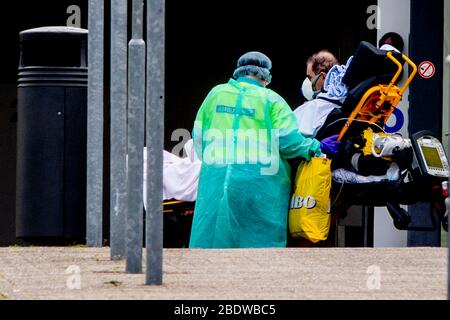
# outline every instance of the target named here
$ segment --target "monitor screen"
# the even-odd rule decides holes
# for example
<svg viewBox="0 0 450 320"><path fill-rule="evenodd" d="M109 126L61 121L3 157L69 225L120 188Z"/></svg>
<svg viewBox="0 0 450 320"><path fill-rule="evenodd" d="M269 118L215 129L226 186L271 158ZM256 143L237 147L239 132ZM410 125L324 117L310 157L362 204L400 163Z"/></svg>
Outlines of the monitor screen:
<svg viewBox="0 0 450 320"><path fill-rule="evenodd" d="M433 168L444 169L439 153L437 149L432 147L428 147L422 146L421 148L423 152L425 158L426 164L427 162L428 167Z"/></svg>

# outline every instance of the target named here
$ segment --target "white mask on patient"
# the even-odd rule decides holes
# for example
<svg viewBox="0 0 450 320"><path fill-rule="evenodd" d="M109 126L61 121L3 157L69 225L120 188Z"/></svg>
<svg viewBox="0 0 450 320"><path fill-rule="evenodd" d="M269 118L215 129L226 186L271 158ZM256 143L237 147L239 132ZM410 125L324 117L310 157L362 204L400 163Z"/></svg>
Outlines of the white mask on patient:
<svg viewBox="0 0 450 320"><path fill-rule="evenodd" d="M301 90L304 97L309 101L313 100L314 98L314 92L312 88L312 84L309 78L305 78L305 79L302 85Z"/></svg>

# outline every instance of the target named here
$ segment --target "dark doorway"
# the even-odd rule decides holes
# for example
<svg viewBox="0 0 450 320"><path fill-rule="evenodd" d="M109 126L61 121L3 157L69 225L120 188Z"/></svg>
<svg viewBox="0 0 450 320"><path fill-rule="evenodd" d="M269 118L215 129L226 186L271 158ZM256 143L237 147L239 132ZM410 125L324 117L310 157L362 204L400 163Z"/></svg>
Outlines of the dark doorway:
<svg viewBox="0 0 450 320"><path fill-rule="evenodd" d="M366 24L372 13L367 13L370 6L376 4L378 0L340 1L331 0L313 1L288 1L270 2L250 0L208 1L204 0L190 1L167 0L166 59L167 74L166 87L166 127L165 148L171 150L179 141L171 141L172 132L180 127L191 131L196 113L202 101L210 89L217 84L225 82L230 78L240 55L251 50L258 50L267 54L273 61L273 84L269 87L281 94L293 108L301 104L303 99L300 90L305 74L305 60L314 52L325 48L334 52L342 63L346 61L361 40L376 43L376 30L370 30ZM19 57L18 33L23 30L45 26L65 25L69 16L65 10L71 5L79 5L81 9L82 27L87 28L87 0L34 1L18 0L14 1L3 1L0 5L0 33L2 41L2 49L0 56L0 161L0 245L7 245L15 242L15 191L16 131L15 112L17 69ZM105 105L106 118L110 107ZM105 216L109 206L105 205ZM109 203L105 194L105 204ZM108 191L108 182L104 186ZM105 181L108 176L105 172Z"/></svg>
<svg viewBox="0 0 450 320"><path fill-rule="evenodd" d="M322 49L327 49L336 54L341 62L345 63L361 40L376 43L376 30L369 30L367 23L370 16L367 12L370 6L376 4L377 0L349 1L324 0L319 3L315 1L288 1L276 2L231 0L226 2L206 1L167 1L167 71L166 148L170 148L176 143L169 140L174 129L181 128L191 130L196 113L208 91L215 85L228 81L234 71L238 57L248 51L258 50L267 54L273 61L273 81L270 88L283 96L293 109L303 102L300 87L305 77L305 62L310 55Z"/></svg>

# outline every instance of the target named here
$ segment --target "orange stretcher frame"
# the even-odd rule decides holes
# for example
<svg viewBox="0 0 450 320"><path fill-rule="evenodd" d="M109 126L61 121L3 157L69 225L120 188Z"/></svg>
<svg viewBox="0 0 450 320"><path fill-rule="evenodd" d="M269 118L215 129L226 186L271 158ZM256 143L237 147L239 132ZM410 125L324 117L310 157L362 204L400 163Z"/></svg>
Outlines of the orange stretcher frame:
<svg viewBox="0 0 450 320"><path fill-rule="evenodd" d="M397 65L398 69L391 81L389 85L378 85L373 87L366 92L355 109L353 111L341 131L339 135L338 141L341 141L354 121L356 120L385 125L399 103L402 99L404 93L409 86L416 75L418 70L416 64L405 55L401 56L408 64L412 68L412 72L405 83L402 88L397 87L395 84L400 76L403 69L402 64L394 56L391 52L387 52L387 58Z"/></svg>

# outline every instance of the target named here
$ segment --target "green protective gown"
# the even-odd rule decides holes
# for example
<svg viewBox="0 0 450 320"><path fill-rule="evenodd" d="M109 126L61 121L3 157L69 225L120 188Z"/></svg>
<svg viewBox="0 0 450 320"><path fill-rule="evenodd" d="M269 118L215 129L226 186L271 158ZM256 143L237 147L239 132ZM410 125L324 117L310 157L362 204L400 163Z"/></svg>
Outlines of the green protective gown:
<svg viewBox="0 0 450 320"><path fill-rule="evenodd" d="M287 103L277 93L263 87L255 80L245 77L237 80L231 79L228 83L217 86L208 95L197 114L193 135L196 153L203 162L200 175L198 195L195 210L190 242L190 248L262 248L285 247L287 239L287 225L291 169L286 159L300 157L310 160L312 156L321 156L319 141L306 138L300 134L295 116Z"/></svg>

